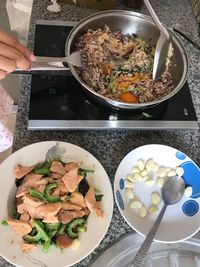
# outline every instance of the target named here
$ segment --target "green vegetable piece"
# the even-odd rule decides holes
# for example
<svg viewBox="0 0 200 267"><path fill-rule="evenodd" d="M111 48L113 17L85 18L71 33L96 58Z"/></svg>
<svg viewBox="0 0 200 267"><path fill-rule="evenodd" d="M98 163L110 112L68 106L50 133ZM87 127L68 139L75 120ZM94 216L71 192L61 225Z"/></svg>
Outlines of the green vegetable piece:
<svg viewBox="0 0 200 267"><path fill-rule="evenodd" d="M44 161L46 162L41 162L35 165L35 167L33 171L33 173L38 174L44 175L48 175L50 173L50 169L52 162L50 161Z"/></svg>
<svg viewBox="0 0 200 267"><path fill-rule="evenodd" d="M59 221L58 223L46 223L45 225L48 230L53 230L57 229L58 230L60 226L60 225Z"/></svg>
<svg viewBox="0 0 200 267"><path fill-rule="evenodd" d="M29 234L28 234L24 236L23 237L24 240L29 243L38 243L42 238L41 234L38 232L36 232L38 233L33 236Z"/></svg>
<svg viewBox="0 0 200 267"><path fill-rule="evenodd" d="M67 224L63 224L58 231L58 234L63 234L67 227Z"/></svg>
<svg viewBox="0 0 200 267"><path fill-rule="evenodd" d="M104 194L98 194L100 195L95 195L96 201L102 201L103 195Z"/></svg>
<svg viewBox="0 0 200 267"><path fill-rule="evenodd" d="M52 196L50 193L50 191L58 186L57 183L51 183L47 185L44 192L46 198L48 202L57 202L61 201L60 197L56 196Z"/></svg>
<svg viewBox="0 0 200 267"><path fill-rule="evenodd" d="M1 223L3 225L8 225L7 221L6 220L2 220Z"/></svg>
<svg viewBox="0 0 200 267"><path fill-rule="evenodd" d="M51 243L51 239L50 239L44 243L43 246L43 252L48 253Z"/></svg>
<svg viewBox="0 0 200 267"><path fill-rule="evenodd" d="M41 169L34 170L33 173L35 174L48 175L50 173L50 169L48 168L39 168Z"/></svg>
<svg viewBox="0 0 200 267"><path fill-rule="evenodd" d="M20 219L18 218L22 215L20 214L15 210L13 210L12 218L13 217L15 219Z"/></svg>
<svg viewBox="0 0 200 267"><path fill-rule="evenodd" d="M85 225L82 225L77 227L77 230L80 234L82 232L86 232L87 229Z"/></svg>
<svg viewBox="0 0 200 267"><path fill-rule="evenodd" d="M41 192L36 189L32 188L28 190L30 191L29 192L30 196L35 197L43 201L47 200L46 199L44 193Z"/></svg>
<svg viewBox="0 0 200 267"><path fill-rule="evenodd" d="M38 234L39 232L41 236L44 241L48 241L50 239L46 232L45 231L44 227L42 226L41 221L37 220L38 219L33 219L33 224L36 228L38 232Z"/></svg>
<svg viewBox="0 0 200 267"><path fill-rule="evenodd" d="M79 234L78 227L83 226L86 222L87 221L83 218L77 218L79 219L75 219L68 224L67 232L69 237L74 238L78 238L79 236Z"/></svg>

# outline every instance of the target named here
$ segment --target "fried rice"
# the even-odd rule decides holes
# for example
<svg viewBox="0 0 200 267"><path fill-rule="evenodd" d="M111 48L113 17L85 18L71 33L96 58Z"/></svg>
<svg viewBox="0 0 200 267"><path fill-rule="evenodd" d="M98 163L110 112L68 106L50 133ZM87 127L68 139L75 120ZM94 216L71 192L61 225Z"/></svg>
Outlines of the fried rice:
<svg viewBox="0 0 200 267"><path fill-rule="evenodd" d="M81 51L83 56L83 65L81 68L77 68L77 71L82 80L92 89L102 95L113 100L130 103L142 103L160 99L169 94L173 90L172 77L168 69L163 74L156 82L152 80L153 61L154 57L155 47L153 46L143 38L134 34L124 34L119 31L112 32L108 26L95 30L88 30L88 32L80 37L76 45L76 49Z"/></svg>

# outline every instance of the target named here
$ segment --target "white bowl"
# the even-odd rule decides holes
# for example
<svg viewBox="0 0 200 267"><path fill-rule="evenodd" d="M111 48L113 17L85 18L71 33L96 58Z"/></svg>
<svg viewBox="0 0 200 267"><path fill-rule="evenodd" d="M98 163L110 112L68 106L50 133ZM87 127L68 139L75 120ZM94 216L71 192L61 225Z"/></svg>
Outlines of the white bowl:
<svg viewBox="0 0 200 267"><path fill-rule="evenodd" d="M124 182L127 175L137 163L140 158L146 161L151 158L152 159L161 166L164 166L173 168L180 166L184 169L184 173L182 177L185 181L186 186L192 186L193 192L191 197L189 198L184 195L178 203L174 205L168 206L165 214L155 238L155 241L171 243L182 241L192 236L198 232L200 228L200 213L199 209L200 201L200 169L188 156L174 148L168 146L155 144L152 144L139 147L133 150L125 156L119 165L115 175L114 190L115 199L118 207L122 215L129 225L137 232L143 236L146 236L153 224L157 216L163 205L163 201L161 201L158 207L158 211L155 215L149 214L144 218L140 217L137 209L131 209L129 205L131 200L127 196L125 191ZM151 204L151 193L155 191L159 192L161 195L161 190L156 183L151 187L147 187L143 182L137 182L133 190L136 198L140 200L148 208Z"/></svg>
<svg viewBox="0 0 200 267"><path fill-rule="evenodd" d="M23 267L35 267L36 265L52 267L59 266L59 267L70 266L80 261L92 252L98 245L105 235L110 224L113 210L113 197L112 190L109 178L103 167L97 159L88 152L80 147L69 143L59 142L59 148L56 142L51 141L32 144L19 150L7 158L0 166L1 185L0 190L0 201L1 205L0 214L0 221L4 220L7 218L13 203L16 190L15 182L15 178L12 173L13 169L17 164L32 165L40 161L44 161L47 153L53 157L60 156L62 160L67 162L72 161L76 161L82 167L88 169L94 169L96 173L88 174L87 177L88 182L101 190L101 194L103 194L102 203L102 208L105 214L104 218L98 218L95 214L90 214L87 223L87 231L80 236L80 247L75 251L70 248L66 249L62 252L57 248L51 247L48 253L44 253L39 245L37 249L30 254L23 253L20 248L21 238L17 236L15 232L8 226L0 225L0 234L1 238L0 247L0 255L13 264Z"/></svg>

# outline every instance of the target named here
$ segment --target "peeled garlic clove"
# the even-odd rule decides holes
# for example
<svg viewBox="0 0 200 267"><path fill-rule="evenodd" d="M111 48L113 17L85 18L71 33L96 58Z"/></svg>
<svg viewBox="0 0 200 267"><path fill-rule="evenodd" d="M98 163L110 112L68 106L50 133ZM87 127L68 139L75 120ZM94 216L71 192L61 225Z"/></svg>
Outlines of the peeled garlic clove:
<svg viewBox="0 0 200 267"><path fill-rule="evenodd" d="M159 170L159 165L155 163L154 162L152 169L155 173L156 172Z"/></svg>
<svg viewBox="0 0 200 267"><path fill-rule="evenodd" d="M176 171L173 169L169 170L169 172L167 174L168 177L171 177L176 176Z"/></svg>
<svg viewBox="0 0 200 267"><path fill-rule="evenodd" d="M142 207L142 203L141 202L137 200L133 200L130 204L130 208L134 209L138 209Z"/></svg>
<svg viewBox="0 0 200 267"><path fill-rule="evenodd" d="M161 200L160 196L158 192L153 192L151 195L151 201L153 205L155 205L159 204Z"/></svg>
<svg viewBox="0 0 200 267"><path fill-rule="evenodd" d="M133 188L134 187L134 183L131 182L127 180L125 180L124 185L125 188Z"/></svg>
<svg viewBox="0 0 200 267"><path fill-rule="evenodd" d="M137 182L138 181L142 181L142 175L139 173L135 173L134 176L135 181Z"/></svg>
<svg viewBox="0 0 200 267"><path fill-rule="evenodd" d="M161 178L161 177L157 179L157 182L156 182L159 188L162 188L164 184L164 180L165 182L164 178Z"/></svg>
<svg viewBox="0 0 200 267"><path fill-rule="evenodd" d="M72 241L71 248L74 250L78 249L78 248L80 244L80 240L79 239L75 239Z"/></svg>
<svg viewBox="0 0 200 267"><path fill-rule="evenodd" d="M143 218L147 215L147 208L146 210L145 206L142 206L139 211L139 215L142 219Z"/></svg>
<svg viewBox="0 0 200 267"><path fill-rule="evenodd" d="M147 176L143 176L142 178L142 182L143 180L144 182L150 178Z"/></svg>
<svg viewBox="0 0 200 267"><path fill-rule="evenodd" d="M132 169L132 173L135 174L136 173L140 173L140 171L137 167L133 167Z"/></svg>
<svg viewBox="0 0 200 267"><path fill-rule="evenodd" d="M136 183L136 178L135 180L134 175L128 174L126 177L126 179L130 180L129 181L134 183L135 181Z"/></svg>
<svg viewBox="0 0 200 267"><path fill-rule="evenodd" d="M162 167L160 168L159 169L157 173L158 177L162 177L161 178L165 177L167 173L166 168Z"/></svg>
<svg viewBox="0 0 200 267"><path fill-rule="evenodd" d="M155 181L151 179L146 179L148 180L144 181L145 185L146 185L150 187L154 185Z"/></svg>
<svg viewBox="0 0 200 267"><path fill-rule="evenodd" d="M151 214L156 213L158 209L157 208L157 207L152 205L152 206L149 207L148 212Z"/></svg>
<svg viewBox="0 0 200 267"><path fill-rule="evenodd" d="M152 159L149 159L149 161L148 159L145 165L145 166L147 170L147 171L151 171L153 169L153 165L154 163Z"/></svg>
<svg viewBox="0 0 200 267"><path fill-rule="evenodd" d="M141 158L139 161L138 159L137 165L140 171L143 171L145 166L144 162Z"/></svg>
<svg viewBox="0 0 200 267"><path fill-rule="evenodd" d="M148 175L148 173L147 169L143 169L145 170L141 171L141 174L143 177Z"/></svg>
<svg viewBox="0 0 200 267"><path fill-rule="evenodd" d="M179 176L183 176L184 172L184 169L181 167L177 167L176 170L176 174Z"/></svg>
<svg viewBox="0 0 200 267"><path fill-rule="evenodd" d="M134 198L134 194L131 188L127 188L125 191L125 193L128 199L133 199Z"/></svg>
<svg viewBox="0 0 200 267"><path fill-rule="evenodd" d="M192 191L193 191L191 186L189 186L185 188L184 195L187 197L191 197L192 193Z"/></svg>

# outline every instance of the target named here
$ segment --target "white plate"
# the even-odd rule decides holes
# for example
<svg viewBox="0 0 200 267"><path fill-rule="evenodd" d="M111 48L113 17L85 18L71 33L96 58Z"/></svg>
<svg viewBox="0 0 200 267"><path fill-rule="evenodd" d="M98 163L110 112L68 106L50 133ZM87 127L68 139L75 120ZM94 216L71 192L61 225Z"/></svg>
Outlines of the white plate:
<svg viewBox="0 0 200 267"><path fill-rule="evenodd" d="M1 205L0 214L0 221L6 219L13 202L13 198L16 190L15 179L12 173L13 169L17 164L30 165L36 164L39 161L44 161L48 150L48 156L55 157L56 155L60 155L62 160L78 162L81 167L95 170L95 172L87 176L89 183L100 189L102 194L104 195L102 201L102 208L105 213L104 218L98 218L95 214L90 214L87 224L87 231L80 236L80 245L77 250L65 249L62 254L58 248L51 247L48 253L41 252L43 248L39 247L34 251L31 254L23 253L20 248L21 239L16 234L9 226L0 225L0 236L1 240L0 245L0 254L8 261L18 266L26 267L45 266L51 267L60 266L58 267L70 266L80 261L92 252L98 245L105 235L110 224L113 210L113 197L112 190L109 178L103 167L95 157L85 150L75 145L69 143L59 142L59 144L53 141L49 141L32 144L21 149L14 153L3 162L0 166L0 180L1 184L0 191L0 201Z"/></svg>
<svg viewBox="0 0 200 267"><path fill-rule="evenodd" d="M127 197L124 186L124 181L128 173L131 173L132 168L136 165L138 160L142 159L145 161L151 158L161 166L164 166L174 168L177 166L182 166L184 170L183 180L184 179L187 186L192 186L193 191L192 195L189 199L185 196L175 205L168 206L160 227L156 235L155 240L161 242L166 242L170 243L183 241L198 232L200 228L200 213L199 209L200 201L200 170L196 164L187 156L183 153L171 147L162 145L152 144L139 147L135 149L126 155L119 165L115 176L114 187L114 191L116 202L121 213L124 218L131 227L140 234L144 236L148 233L163 205L163 201L159 204L157 213L153 215L148 214L144 219L140 217L137 210L132 209L128 206L130 201ZM151 203L151 194L153 191L157 191L161 193L160 190L156 184L151 187L147 187L143 182L138 182L134 188L135 196L140 199L142 203L144 203L146 207L149 207Z"/></svg>

